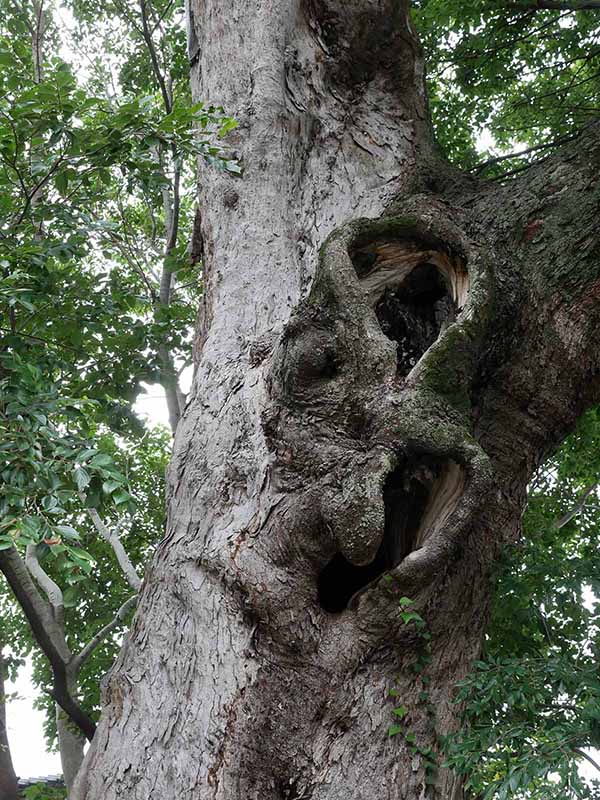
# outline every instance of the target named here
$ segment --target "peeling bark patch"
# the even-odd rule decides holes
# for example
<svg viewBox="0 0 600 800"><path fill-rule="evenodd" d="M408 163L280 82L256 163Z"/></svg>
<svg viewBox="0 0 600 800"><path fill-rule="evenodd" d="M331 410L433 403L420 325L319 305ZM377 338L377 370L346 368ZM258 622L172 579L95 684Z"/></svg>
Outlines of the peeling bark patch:
<svg viewBox="0 0 600 800"><path fill-rule="evenodd" d="M339 613L352 606L352 601L362 590L395 567L411 552L421 546L441 515L445 519L455 506L464 488L463 470L454 463L432 463L408 464L402 463L387 476L383 489L385 516L384 535L375 557L368 565L354 565L340 552L336 553L320 573L317 586L318 600L322 609L330 613Z"/></svg>
<svg viewBox="0 0 600 800"><path fill-rule="evenodd" d="M543 220L539 219L534 219L529 221L523 232L522 241L525 242L530 242L536 237L543 225Z"/></svg>

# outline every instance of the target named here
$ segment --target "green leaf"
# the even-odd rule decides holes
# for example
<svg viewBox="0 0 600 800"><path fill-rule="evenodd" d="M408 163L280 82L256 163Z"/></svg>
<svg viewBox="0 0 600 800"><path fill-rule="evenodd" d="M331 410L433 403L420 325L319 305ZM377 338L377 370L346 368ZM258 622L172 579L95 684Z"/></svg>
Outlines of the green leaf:
<svg viewBox="0 0 600 800"><path fill-rule="evenodd" d="M58 525L54 528L61 536L67 539L74 540L79 540L80 536L76 529L71 526L67 525Z"/></svg>
<svg viewBox="0 0 600 800"><path fill-rule="evenodd" d="M107 494L111 494L113 492L117 489L121 488L123 484L121 481L112 480L108 480L102 483L102 487L103 491Z"/></svg>
<svg viewBox="0 0 600 800"><path fill-rule="evenodd" d="M57 173L54 179L55 186L61 195L65 196L68 192L69 180L68 176L65 170Z"/></svg>
<svg viewBox="0 0 600 800"><path fill-rule="evenodd" d="M69 554L78 558L79 559L86 561L90 563L94 563L94 558L86 551L82 549L69 546L68 549Z"/></svg>
<svg viewBox="0 0 600 800"><path fill-rule="evenodd" d="M420 615L413 611L408 612L402 612L400 616L404 624L408 624L411 622L422 623L424 621Z"/></svg>
<svg viewBox="0 0 600 800"><path fill-rule="evenodd" d="M81 467L77 467L74 471L75 478L77 487L79 491L83 491L87 487L90 482L90 476L86 470Z"/></svg>
<svg viewBox="0 0 600 800"><path fill-rule="evenodd" d="M133 499L129 493L125 491L120 491L113 494L113 500L116 505L120 505L131 502Z"/></svg>
<svg viewBox="0 0 600 800"><path fill-rule="evenodd" d="M81 592L77 585L73 585L66 588L63 593L63 601L65 608L73 608L77 606L80 601L81 597Z"/></svg>
<svg viewBox="0 0 600 800"><path fill-rule="evenodd" d="M94 456L89 463L90 466L95 468L108 467L113 466L113 459L106 454L101 453Z"/></svg>

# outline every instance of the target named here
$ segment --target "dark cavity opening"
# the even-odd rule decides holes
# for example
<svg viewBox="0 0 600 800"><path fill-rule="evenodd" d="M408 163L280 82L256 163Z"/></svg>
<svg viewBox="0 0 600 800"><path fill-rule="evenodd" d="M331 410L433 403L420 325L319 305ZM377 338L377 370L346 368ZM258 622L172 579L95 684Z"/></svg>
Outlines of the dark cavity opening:
<svg viewBox="0 0 600 800"><path fill-rule="evenodd" d="M346 609L351 599L365 587L399 564L415 547L418 530L426 508L432 485L439 471L434 467L422 465L409 467L405 465L397 468L387 477L383 490L385 513L385 526L382 541L373 561L366 565L357 566L349 562L342 553L337 553L323 569L318 577L318 602L324 610L331 613L339 613Z"/></svg>
<svg viewBox="0 0 600 800"><path fill-rule="evenodd" d="M397 354L398 374L402 377L407 375L423 354L437 339L442 329L455 318L455 305L448 291L448 287L443 277L434 265L425 263L415 267L403 282L398 287L388 287L374 309L383 333L397 344Z"/></svg>

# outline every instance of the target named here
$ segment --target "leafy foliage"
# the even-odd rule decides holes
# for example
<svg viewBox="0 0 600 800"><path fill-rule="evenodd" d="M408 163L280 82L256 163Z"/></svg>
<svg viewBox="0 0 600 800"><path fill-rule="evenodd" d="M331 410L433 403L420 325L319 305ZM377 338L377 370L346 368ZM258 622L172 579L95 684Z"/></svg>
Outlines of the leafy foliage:
<svg viewBox="0 0 600 800"><path fill-rule="evenodd" d="M578 429L542 468L531 485L523 539L513 553L508 553L498 581L491 623L482 659L457 693L457 701L465 703L468 726L461 737L448 740L449 763L468 778L468 786L476 797L493 798L545 799L596 798L600 795L600 783L583 780L579 767L581 760L595 760L588 749L600 747L600 677L598 671L600 651L600 555L597 547L600 500L595 485L600 474L600 410L594 408L581 421ZM574 508L578 511L559 527ZM587 761L598 780L600 773Z"/></svg>
<svg viewBox="0 0 600 800"><path fill-rule="evenodd" d="M66 796L66 790L61 788L50 787L42 783L38 783L25 788L23 795L26 800L65 800Z"/></svg>
<svg viewBox="0 0 600 800"><path fill-rule="evenodd" d="M91 558L89 568L71 569L54 546L40 556L45 571L64 589L66 641L73 652L79 652L103 626L111 622L118 608L133 594L125 581L114 555L101 539L86 515L74 506L72 513L64 519L80 533L82 546ZM116 442L109 433L97 438L100 451L109 456L126 478L136 502L134 511L123 513L116 505L105 517L106 523L113 529L118 526L122 541L133 564L141 574L163 530L165 501L164 488L164 475L169 455L170 437L164 429L156 428L134 442ZM129 616L98 646L83 668L78 680L82 706L93 718L97 718L100 708L99 678L108 672L117 652L120 641L130 621ZM45 658L33 651L33 681L41 690L35 705L47 711L45 730L48 740L53 741L56 734L56 724L52 701L42 689L50 683L50 670ZM21 638L21 648L27 650L27 641Z"/></svg>
<svg viewBox="0 0 600 800"><path fill-rule="evenodd" d="M476 140L484 129L491 134L496 148L507 154L524 149L534 148L525 161L547 154L547 145L574 135L596 118L600 109L600 15L593 11L544 11L527 2L510 4L502 0L451 0L418 0L414 5L414 18L422 38L427 57L430 105L438 141L450 159L464 168L473 169L482 163ZM485 174L492 177L520 167L523 160L514 158L490 164Z"/></svg>
<svg viewBox="0 0 600 800"><path fill-rule="evenodd" d="M164 513L164 472L171 441L163 430L149 430L131 408L145 381L166 383L165 366L182 368L191 361L191 333L201 285L200 264L192 263L188 250L195 207L194 168L198 156L219 169L240 172L236 162L227 158L221 139L236 124L219 110L190 102L180 3L142 3L143 14L126 6L80 2L71 4L75 29L65 52L61 18L66 7L27 1L4 8L0 26L0 443L0 548L33 546L42 568L64 591L66 641L75 654L108 623L131 594L111 552L90 521L86 507L94 509L111 529L117 528L133 563L140 571L162 530ZM26 653L34 656L34 680L41 691L40 705L47 709L47 735L56 736L53 705L45 691L52 681L48 665L35 648L30 632L5 590L1 598L2 640L11 642L15 666ZM93 715L99 708L99 677L109 669L127 620L123 618L85 664L78 683L84 708ZM85 69L71 67L74 50L89 65Z"/></svg>

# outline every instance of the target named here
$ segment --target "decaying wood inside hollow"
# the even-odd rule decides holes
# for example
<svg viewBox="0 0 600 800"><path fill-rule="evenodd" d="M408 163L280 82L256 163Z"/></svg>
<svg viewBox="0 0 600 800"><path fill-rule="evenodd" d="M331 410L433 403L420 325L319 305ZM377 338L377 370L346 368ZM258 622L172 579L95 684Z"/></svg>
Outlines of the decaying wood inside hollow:
<svg viewBox="0 0 600 800"><path fill-rule="evenodd" d="M323 609L331 613L338 613L354 605L364 589L396 566L411 552L423 546L430 534L446 523L455 508L464 490L465 480L464 470L452 460L444 463L401 464L387 476L383 491L383 497L385 509L385 525L383 538L374 559L366 565L351 564L340 552L336 554L320 573L317 587L319 603Z"/></svg>
<svg viewBox="0 0 600 800"><path fill-rule="evenodd" d="M351 256L361 283L375 312L383 332L397 346L397 375L401 378L406 376L448 325L455 321L466 301L468 290L468 275L462 260L443 251L424 247L423 243L405 240L371 242L353 250Z"/></svg>
<svg viewBox="0 0 600 800"><path fill-rule="evenodd" d="M448 461L442 468L432 484L426 508L415 536L414 549L423 546L426 540L435 530L444 526L456 508L465 488L465 472L461 466L452 461Z"/></svg>
<svg viewBox="0 0 600 800"><path fill-rule="evenodd" d="M361 283L368 295L370 304L374 307L381 298L386 288L395 288L401 285L413 270L420 265L431 264L437 268L448 286L448 290L458 312L466 302L469 286L468 272L464 263L460 258L439 250L424 247L422 243L404 240L387 241L383 240L359 247L352 252L351 256Z"/></svg>

